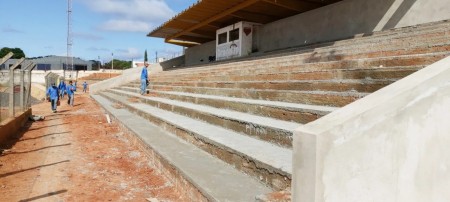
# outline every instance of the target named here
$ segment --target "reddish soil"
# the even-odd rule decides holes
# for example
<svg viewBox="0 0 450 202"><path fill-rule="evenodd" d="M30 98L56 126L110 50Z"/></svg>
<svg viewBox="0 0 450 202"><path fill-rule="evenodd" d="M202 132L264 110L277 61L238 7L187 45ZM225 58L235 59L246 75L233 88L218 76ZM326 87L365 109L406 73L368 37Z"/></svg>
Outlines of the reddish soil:
<svg viewBox="0 0 450 202"><path fill-rule="evenodd" d="M119 76L122 74L119 73L94 73L90 75L85 77L80 78L80 79L85 80L103 80Z"/></svg>
<svg viewBox="0 0 450 202"><path fill-rule="evenodd" d="M127 138L128 134L122 133L116 123L108 124L103 110L86 94L75 95L75 106L71 107L66 104L67 98L62 101L57 113L51 113L49 102L33 105L33 115L45 115L45 121L30 122L10 142L0 146L0 201L33 201L39 199L45 201L145 201L149 199L163 201L187 201L178 194L173 185L156 170L154 166L150 165L144 152L133 146Z"/></svg>

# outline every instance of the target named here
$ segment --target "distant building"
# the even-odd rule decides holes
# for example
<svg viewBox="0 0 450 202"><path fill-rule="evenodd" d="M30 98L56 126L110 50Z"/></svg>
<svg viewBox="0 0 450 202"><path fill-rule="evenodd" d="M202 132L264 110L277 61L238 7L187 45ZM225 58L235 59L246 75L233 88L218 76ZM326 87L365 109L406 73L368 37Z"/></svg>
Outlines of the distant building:
<svg viewBox="0 0 450 202"><path fill-rule="evenodd" d="M47 71L52 70L60 70L67 69L66 60L67 57L63 56L46 56L44 57L32 58L24 60L26 61L22 64L25 64L31 61L37 65L35 69L38 70L43 70ZM86 61L79 58L73 58L73 70L93 70L93 62L91 61ZM7 61L2 65L0 65L0 70L8 69L16 63L17 59L10 59Z"/></svg>
<svg viewBox="0 0 450 202"><path fill-rule="evenodd" d="M29 60L37 64L36 70L59 70L68 69L67 61L67 57L63 56L46 56L46 57L31 59ZM93 61L86 61L79 58L78 58L73 57L73 70L92 70ZM69 61L69 65L71 63L70 59Z"/></svg>
<svg viewBox="0 0 450 202"><path fill-rule="evenodd" d="M13 66L18 60L19 59L11 59L7 60L4 64L0 65L0 70L9 70L9 67ZM21 65L18 66L21 68Z"/></svg>

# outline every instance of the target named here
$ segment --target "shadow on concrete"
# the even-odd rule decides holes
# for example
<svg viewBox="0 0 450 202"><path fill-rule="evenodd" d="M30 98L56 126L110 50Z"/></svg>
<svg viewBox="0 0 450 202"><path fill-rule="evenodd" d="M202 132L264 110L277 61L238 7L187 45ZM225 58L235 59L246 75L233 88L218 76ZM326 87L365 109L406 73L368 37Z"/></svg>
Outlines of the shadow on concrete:
<svg viewBox="0 0 450 202"><path fill-rule="evenodd" d="M20 142L30 140L38 139L41 138L54 135L62 134L71 133L71 131L66 131L68 132L53 133L48 134L32 138L22 139L17 142Z"/></svg>
<svg viewBox="0 0 450 202"><path fill-rule="evenodd" d="M27 151L17 152L12 152L4 154L0 155L2 156L6 156L9 155L18 154L29 153L42 150L50 148L58 147L67 146L71 145L71 143L69 143L65 144L55 145L44 147L37 149Z"/></svg>
<svg viewBox="0 0 450 202"><path fill-rule="evenodd" d="M7 173L1 174L0 173L0 178L6 177L12 175L19 173L28 171L36 169L50 166L59 164L63 163L70 162L70 160L66 160L62 161L49 164L42 165L30 168L20 170Z"/></svg>
<svg viewBox="0 0 450 202"><path fill-rule="evenodd" d="M387 29L394 28L406 14L411 8L417 0L404 0L399 7L388 21L383 28L383 30Z"/></svg>
<svg viewBox="0 0 450 202"><path fill-rule="evenodd" d="M18 202L28 202L40 199L51 196L64 193L68 191L64 189L65 190L61 190L53 192L52 192L45 194L41 195L26 199L21 200Z"/></svg>

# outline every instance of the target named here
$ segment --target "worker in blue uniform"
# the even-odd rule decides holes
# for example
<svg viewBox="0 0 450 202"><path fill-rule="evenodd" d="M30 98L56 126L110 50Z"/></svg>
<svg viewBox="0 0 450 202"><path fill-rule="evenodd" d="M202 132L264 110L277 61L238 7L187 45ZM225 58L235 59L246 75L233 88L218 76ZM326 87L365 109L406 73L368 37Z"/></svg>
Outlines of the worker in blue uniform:
<svg viewBox="0 0 450 202"><path fill-rule="evenodd" d="M76 91L76 87L72 85L72 81L69 81L69 83L66 87L66 91L68 95L68 104L73 107L74 105L74 91Z"/></svg>
<svg viewBox="0 0 450 202"><path fill-rule="evenodd" d="M47 94L48 99L50 99L51 104L51 108L54 114L55 113L57 112L57 103L60 95L59 93L59 89L57 88L55 83L52 83L51 87L48 88L47 92L46 96Z"/></svg>

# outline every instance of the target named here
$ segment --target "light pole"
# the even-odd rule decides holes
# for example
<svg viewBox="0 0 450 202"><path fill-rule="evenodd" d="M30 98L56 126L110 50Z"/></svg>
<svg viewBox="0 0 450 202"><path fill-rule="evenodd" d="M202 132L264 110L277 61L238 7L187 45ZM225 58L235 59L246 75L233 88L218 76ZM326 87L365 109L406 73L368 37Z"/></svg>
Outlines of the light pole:
<svg viewBox="0 0 450 202"><path fill-rule="evenodd" d="M112 71L114 67L114 56L112 52Z"/></svg>
<svg viewBox="0 0 450 202"><path fill-rule="evenodd" d="M100 70L101 61L100 60L100 56L98 56L98 70Z"/></svg>

